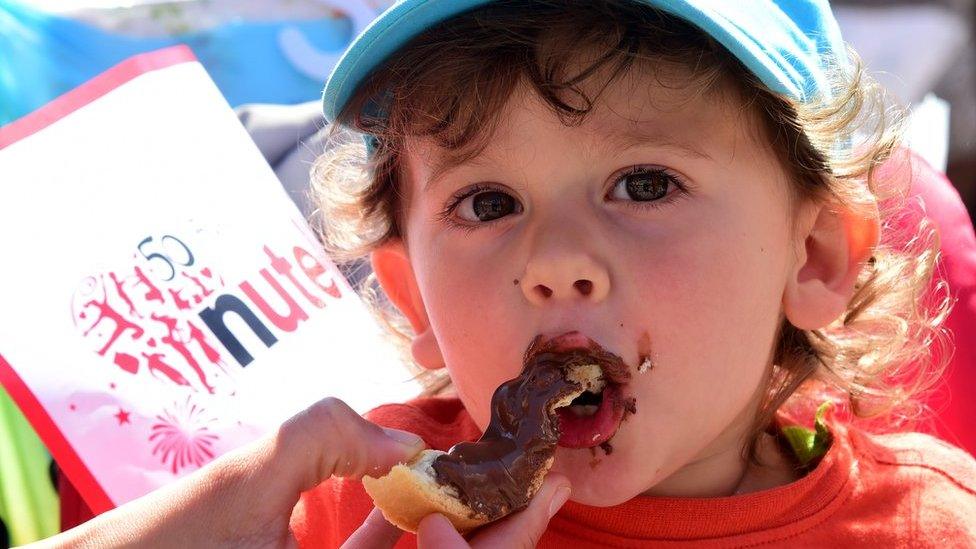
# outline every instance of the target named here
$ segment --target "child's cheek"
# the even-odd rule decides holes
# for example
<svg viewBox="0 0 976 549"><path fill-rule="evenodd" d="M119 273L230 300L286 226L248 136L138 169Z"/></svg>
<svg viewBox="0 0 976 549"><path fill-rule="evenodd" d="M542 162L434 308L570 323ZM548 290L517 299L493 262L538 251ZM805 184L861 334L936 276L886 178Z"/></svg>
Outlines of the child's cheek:
<svg viewBox="0 0 976 549"><path fill-rule="evenodd" d="M418 262L417 273L431 325L436 335L455 388L478 424L483 427L488 421L491 396L495 387L519 374L522 354L534 332L524 316L512 313L518 308L522 293L512 281L518 276L505 261L447 245L432 245L425 254L425 261Z"/></svg>
<svg viewBox="0 0 976 549"><path fill-rule="evenodd" d="M706 446L732 430L739 429L751 416L745 412L756 393L769 360L779 317L784 277L785 231L780 230L781 223L763 216L731 215L720 209L694 216L700 222L672 225L665 238L649 239L620 252L620 268L641 276L618 277L618 291L627 296L620 301L622 314L649 331L656 366L648 373L637 376L632 387L638 400L638 412L620 438L619 457L640 467L646 483L653 483L657 469L666 472L696 459ZM653 468L643 466L656 460Z"/></svg>

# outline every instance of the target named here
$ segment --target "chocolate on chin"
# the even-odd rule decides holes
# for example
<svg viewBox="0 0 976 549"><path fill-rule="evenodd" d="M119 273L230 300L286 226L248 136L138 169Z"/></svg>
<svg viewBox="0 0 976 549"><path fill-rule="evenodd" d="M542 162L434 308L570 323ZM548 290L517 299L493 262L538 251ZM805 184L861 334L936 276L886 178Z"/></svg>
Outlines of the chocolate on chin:
<svg viewBox="0 0 976 549"><path fill-rule="evenodd" d="M445 515L459 532L464 533L526 507L552 465L559 436L557 408L568 405L585 391L600 392L608 381L619 382L630 376L619 358L603 350L555 352L538 345L538 338L526 353L525 368L520 376L501 385L493 395L490 424L477 442L461 442L448 451L424 450L409 463L396 466L382 478L363 477L364 487L388 521L407 531L415 532L421 519L434 512Z"/></svg>

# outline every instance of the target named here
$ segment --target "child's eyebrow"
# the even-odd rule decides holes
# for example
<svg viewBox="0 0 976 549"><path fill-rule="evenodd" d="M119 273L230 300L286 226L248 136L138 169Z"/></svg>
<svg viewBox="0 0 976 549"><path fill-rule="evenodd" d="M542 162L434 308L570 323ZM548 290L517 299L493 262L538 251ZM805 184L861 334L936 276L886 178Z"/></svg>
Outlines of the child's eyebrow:
<svg viewBox="0 0 976 549"><path fill-rule="evenodd" d="M638 123L623 129L615 129L611 131L606 131L602 147L610 156L632 148L648 146L671 150L680 155L696 159L713 160L712 156L692 144L677 140L661 132L643 128ZM430 177L424 187L424 193L431 191L446 174L464 166L474 166L485 165L489 163L479 155L466 161L457 162L447 158L435 163L431 172Z"/></svg>
<svg viewBox="0 0 976 549"><path fill-rule="evenodd" d="M430 176L424 187L424 193L431 191L440 181L448 173L465 166L476 166L489 164L479 156L468 160L460 162L447 158L434 163L432 167Z"/></svg>
<svg viewBox="0 0 976 549"><path fill-rule="evenodd" d="M610 153L615 153L633 148L648 146L672 150L681 155L698 159L713 160L712 156L705 152L699 147L687 142L675 139L659 130L655 131L651 128L644 128L638 124L633 124L624 129L616 129L606 132L605 148Z"/></svg>

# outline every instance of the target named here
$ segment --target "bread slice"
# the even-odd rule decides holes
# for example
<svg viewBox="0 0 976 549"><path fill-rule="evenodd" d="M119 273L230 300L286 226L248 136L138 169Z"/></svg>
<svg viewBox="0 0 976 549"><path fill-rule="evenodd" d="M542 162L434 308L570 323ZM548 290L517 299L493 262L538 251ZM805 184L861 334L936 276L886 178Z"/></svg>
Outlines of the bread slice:
<svg viewBox="0 0 976 549"><path fill-rule="evenodd" d="M367 492L388 521L405 531L416 532L420 521L429 514L439 513L447 517L458 531L462 534L502 517L490 518L476 512L460 500L456 489L451 485L438 483L431 463L446 452L436 450L424 450L408 463L394 466L388 474L379 478L366 476L361 480ZM578 384L578 389L547 404L549 414L554 415L557 408L568 405L585 391L600 392L605 384L600 366L593 364L583 364L569 367L566 372L566 378ZM554 456L548 459L535 473L526 487L526 493L530 499L540 487L554 460Z"/></svg>
<svg viewBox="0 0 976 549"><path fill-rule="evenodd" d="M458 494L452 486L437 483L431 464L439 456L447 453L439 450L424 450L409 463L396 465L388 474L377 479L365 475L362 480L366 491L389 522L406 531L415 532L420 521L429 514L439 513L448 518L459 532L465 533L487 522L487 517L480 517L458 499Z"/></svg>

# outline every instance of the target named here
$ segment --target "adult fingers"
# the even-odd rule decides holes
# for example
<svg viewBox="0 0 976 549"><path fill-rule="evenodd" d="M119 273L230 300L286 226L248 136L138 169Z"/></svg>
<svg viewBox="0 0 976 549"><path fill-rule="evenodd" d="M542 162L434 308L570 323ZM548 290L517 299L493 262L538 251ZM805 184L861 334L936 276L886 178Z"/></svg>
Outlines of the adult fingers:
<svg viewBox="0 0 976 549"><path fill-rule="evenodd" d="M470 547L466 540L457 532L449 520L441 514L435 513L426 517L418 524L417 541L418 548L423 549L435 548L440 549L466 549Z"/></svg>
<svg viewBox="0 0 976 549"><path fill-rule="evenodd" d="M381 476L397 463L407 461L425 447L420 436L402 431L382 428L366 420L339 399L328 398L318 402L285 422L273 436L267 438L263 443L270 458L262 460L264 468L256 474L264 473L274 476L278 485L295 494L312 488L332 476L359 478L365 474Z"/></svg>
<svg viewBox="0 0 976 549"><path fill-rule="evenodd" d="M385 549L393 547L404 532L387 521L379 509L374 508L360 527L342 544L342 549L357 549L361 548L376 549Z"/></svg>
<svg viewBox="0 0 976 549"><path fill-rule="evenodd" d="M550 520L568 499L571 492L569 480L561 474L551 473L545 477L543 484L526 509L511 515L502 520L484 527L470 541L472 547L527 547L536 547Z"/></svg>

